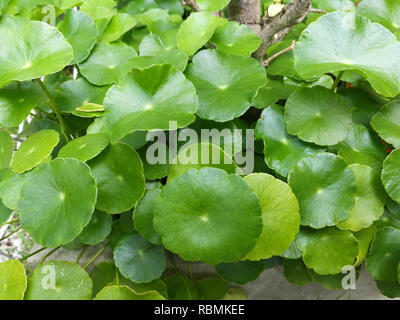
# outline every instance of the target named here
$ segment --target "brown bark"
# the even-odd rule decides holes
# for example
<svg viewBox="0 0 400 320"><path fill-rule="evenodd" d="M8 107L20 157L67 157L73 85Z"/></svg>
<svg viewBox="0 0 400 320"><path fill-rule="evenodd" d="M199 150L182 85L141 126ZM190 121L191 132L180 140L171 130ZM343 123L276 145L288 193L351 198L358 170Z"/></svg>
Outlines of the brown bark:
<svg viewBox="0 0 400 320"><path fill-rule="evenodd" d="M261 30L260 21L260 0L232 0L229 5L228 9L229 15L229 20L233 21L237 21L238 23L247 25L250 28L257 34L259 35Z"/></svg>

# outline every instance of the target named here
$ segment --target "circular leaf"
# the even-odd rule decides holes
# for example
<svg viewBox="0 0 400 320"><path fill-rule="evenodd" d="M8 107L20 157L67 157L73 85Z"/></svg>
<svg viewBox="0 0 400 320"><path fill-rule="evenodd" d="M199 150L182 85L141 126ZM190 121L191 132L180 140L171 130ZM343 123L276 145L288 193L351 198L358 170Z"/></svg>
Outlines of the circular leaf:
<svg viewBox="0 0 400 320"><path fill-rule="evenodd" d="M24 183L25 183L26 175L12 174L11 170L7 170L7 171L4 175L0 184L0 197L2 200L4 205L8 208L15 211L17 208L17 203L19 199L21 189Z"/></svg>
<svg viewBox="0 0 400 320"><path fill-rule="evenodd" d="M38 132L33 134L21 144L18 150L14 155L12 161L12 168L15 173L23 173L30 170L38 165L44 160L50 156L54 148L59 142L59 134L53 130L49 129L47 130L42 130Z"/></svg>
<svg viewBox="0 0 400 320"><path fill-rule="evenodd" d="M133 290L127 286L111 285L113 286L108 286L102 289L96 296L94 300L165 300L165 298L155 291L151 291L143 293L137 293Z"/></svg>
<svg viewBox="0 0 400 320"><path fill-rule="evenodd" d="M144 197L139 201L136 207L133 215L133 219L135 227L139 234L151 243L157 245L161 245L161 240L159 236L155 231L153 225L153 206L154 202L158 199L161 193L161 189L149 190Z"/></svg>
<svg viewBox="0 0 400 320"><path fill-rule="evenodd" d="M216 265L215 268L217 272L221 277L227 281L242 285L255 280L259 277L264 270L265 269L263 261L239 261L241 262L229 263L224 263Z"/></svg>
<svg viewBox="0 0 400 320"><path fill-rule="evenodd" d="M135 26L137 22L135 18L128 14L124 13L117 13L111 20L103 33L100 38L100 41L105 42L112 42L120 38L124 34L130 30Z"/></svg>
<svg viewBox="0 0 400 320"><path fill-rule="evenodd" d="M300 206L301 224L307 226L319 229L328 226L332 226L346 219L354 205L354 199L356 191L356 181L353 173L350 169L346 167L344 160L332 154L326 153L321 153L311 157L302 158L297 165L293 167L289 174L288 180L289 184L297 198Z"/></svg>
<svg viewBox="0 0 400 320"><path fill-rule="evenodd" d="M131 47L123 43L116 43L112 44L104 43L99 43L94 49L89 57L84 62L79 64L79 69L83 76L90 82L96 85L102 85L111 84L117 81L129 71L129 60L138 55L136 51Z"/></svg>
<svg viewBox="0 0 400 320"><path fill-rule="evenodd" d="M382 107L380 111L374 115L371 121L371 125L378 134L383 139L387 142L391 144L396 148L400 148L400 102L392 102Z"/></svg>
<svg viewBox="0 0 400 320"><path fill-rule="evenodd" d="M84 60L89 56L90 52L96 43L97 39L98 31L96 26L93 20L87 15L81 11L75 11L74 9L70 9L65 12L64 19L59 23L58 28L60 30L71 45L73 49L74 53L74 57L70 64L75 64L80 62Z"/></svg>
<svg viewBox="0 0 400 320"><path fill-rule="evenodd" d="M197 0L199 7L204 11L215 12L223 9L229 4L230 0Z"/></svg>
<svg viewBox="0 0 400 320"><path fill-rule="evenodd" d="M256 137L262 138L264 142L264 150L265 160L268 166L273 169L279 174L284 177L287 177L290 169L295 165L304 157L314 155L325 150L312 144L307 143L300 140L296 137L288 134L286 128L284 121L283 108L277 105L273 105L265 109L262 113L260 118L257 123L255 130Z"/></svg>
<svg viewBox="0 0 400 320"><path fill-rule="evenodd" d="M181 72L175 71L173 67L168 65L156 65L150 68L142 70L134 69L119 83L109 89L104 102L106 113L104 117L105 121L105 130L109 132L112 141L115 141L136 130L151 130L155 129L164 130L172 130L177 128L170 128L170 122L175 121L178 128L184 127L193 122L195 118L194 114L197 108L197 99L194 86L187 80Z"/></svg>
<svg viewBox="0 0 400 320"><path fill-rule="evenodd" d="M335 12L324 15L305 29L299 39L294 50L296 71L304 78L314 78L325 73L343 70L357 70L362 72L375 90L384 96L393 97L400 93L400 81L397 75L400 71L400 44L392 33L381 25L370 21L352 12Z"/></svg>
<svg viewBox="0 0 400 320"><path fill-rule="evenodd" d="M345 139L351 129L352 121L352 117L351 110L344 99L340 96L323 87L317 86L312 88L304 88L297 91L291 95L287 101L285 108L285 120L288 132L293 135L297 135L301 139L308 142L312 142L318 145L334 145Z"/></svg>
<svg viewBox="0 0 400 320"><path fill-rule="evenodd" d="M391 199L392 199L398 203L400 203L400 149L395 149L397 150L392 151L383 164L383 169L381 178L384 186L387 192Z"/></svg>
<svg viewBox="0 0 400 320"><path fill-rule="evenodd" d="M24 267L20 261L12 260L8 260L0 264L0 300L22 300L27 286L27 280Z"/></svg>
<svg viewBox="0 0 400 320"><path fill-rule="evenodd" d="M232 262L236 261L253 248L257 239L260 235L262 226L260 205L257 197L243 179L235 175L228 175L224 170L213 168L204 168L200 170L191 169L167 184L160 197L154 205L154 223L155 229L161 237L164 245L169 250L178 254L186 260L193 261L200 260L209 264L216 264L222 262Z"/></svg>
<svg viewBox="0 0 400 320"><path fill-rule="evenodd" d="M0 87L12 80L24 81L42 77L42 76L60 71L73 59L73 51L71 46L57 29L45 23L37 21L31 21L24 18L5 15L0 17L0 34L2 34L2 44L0 52Z"/></svg>
<svg viewBox="0 0 400 320"><path fill-rule="evenodd" d="M83 230L79 236L79 239L85 244L93 246L98 244L105 240L107 236L111 233L112 227L112 218L110 215L96 210L93 214L91 219L89 223Z"/></svg>
<svg viewBox="0 0 400 320"><path fill-rule="evenodd" d="M144 186L145 182L143 174L143 166L139 156L135 150L127 144L121 143L117 143L110 146L97 157L89 162L93 175L96 180L98 188L98 197L96 207L98 210L112 214L116 214L130 210L144 194Z"/></svg>
<svg viewBox="0 0 400 320"><path fill-rule="evenodd" d="M48 163L42 165L36 170L32 172L27 176L25 184L22 186L17 210L21 224L25 230L29 232L33 239L38 243L44 246L51 247L56 247L70 242L80 234L83 229L89 222L93 213L97 195L97 191L95 181L88 166L78 160L72 159L56 159Z"/></svg>
<svg viewBox="0 0 400 320"><path fill-rule="evenodd" d="M372 168L363 165L353 164L348 167L354 174L356 182L357 188L355 195L355 203L353 208L352 208L348 217L337 225L339 229L345 230L356 231L367 228L383 214L386 201L386 196L379 176Z"/></svg>
<svg viewBox="0 0 400 320"><path fill-rule="evenodd" d="M88 274L77 264L65 261L51 261L38 266L28 280L28 288L25 297L26 300L90 300L92 296L92 290L93 284Z"/></svg>
<svg viewBox="0 0 400 320"><path fill-rule="evenodd" d="M226 281L216 278L204 278L204 279L197 281L196 282L197 289L199 293L199 299L202 300L219 300L223 298L227 292L228 290L228 284Z"/></svg>
<svg viewBox="0 0 400 320"><path fill-rule="evenodd" d="M366 266L369 273L373 276L375 280L386 281L397 281L398 277L398 266L400 259L400 230L396 228L387 227L377 231L375 238L371 246L370 253L366 259Z"/></svg>
<svg viewBox="0 0 400 320"><path fill-rule="evenodd" d="M309 272L309 270L305 265L301 259L285 259L284 263L283 264L283 273L287 281L291 283L292 284L299 286L303 286L308 284L311 282L311 278Z"/></svg>
<svg viewBox="0 0 400 320"><path fill-rule="evenodd" d="M288 249L299 230L300 224L299 206L296 198L287 184L277 179L270 175L262 173L255 173L245 177L244 180L258 197L261 205L263 224L263 228L260 236L256 243L255 247L245 256L244 260L260 260L265 259L282 254Z"/></svg>
<svg viewBox="0 0 400 320"><path fill-rule="evenodd" d="M343 266L352 265L355 263L359 250L358 242L351 232L347 231L341 231L334 228L326 228L321 230L315 230L309 229L305 230L301 230L297 237L296 242L297 247L303 252L303 260L306 266L314 270L317 274L324 275L333 275L341 273Z"/></svg>
<svg viewBox="0 0 400 320"><path fill-rule="evenodd" d="M163 247L159 246L154 246L137 234L135 235L129 235L122 237L114 249L114 257L115 263L122 275L136 283L140 283L149 282L160 277L166 268L166 256Z"/></svg>
<svg viewBox="0 0 400 320"><path fill-rule="evenodd" d="M100 133L96 134L91 134L80 137L71 141L61 149L58 154L58 158L75 158L81 161L85 162L95 157L103 151L107 147L109 143L109 137L105 134Z"/></svg>
<svg viewBox="0 0 400 320"><path fill-rule="evenodd" d="M196 88L199 99L199 109L197 113L199 117L220 122L225 122L238 117L244 114L250 106L257 93L258 89L265 83L266 76L265 71L255 59L237 56L229 56L221 52L214 50L202 50L192 58L193 63L188 66L187 73L188 80L191 80Z"/></svg>

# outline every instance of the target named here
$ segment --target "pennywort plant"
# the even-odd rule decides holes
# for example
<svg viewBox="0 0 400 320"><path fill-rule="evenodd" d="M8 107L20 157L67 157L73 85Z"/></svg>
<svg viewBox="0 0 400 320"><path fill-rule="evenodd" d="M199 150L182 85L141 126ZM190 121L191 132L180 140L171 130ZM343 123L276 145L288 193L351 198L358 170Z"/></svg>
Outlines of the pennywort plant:
<svg viewBox="0 0 400 320"><path fill-rule="evenodd" d="M238 286L254 280L266 269L282 263L284 276L293 284L304 285L314 281L329 289L343 288L344 271L352 270L356 276L364 263L384 296L400 297L400 149L400 97L400 6L396 1L374 0L261 0L146 0L122 1L106 0L0 0L0 210L1 242L15 233L8 226L24 229L39 247L27 256L0 263L0 299L230 299L247 297ZM215 276L201 279L191 273L191 263L200 261L215 267ZM50 260L52 254L57 250L76 250L76 262ZM114 261L97 263L95 259L111 248ZM31 271L28 259L42 252L41 262ZM175 256L187 261L188 271L176 268ZM97 245L98 253L87 257L86 248Z"/></svg>

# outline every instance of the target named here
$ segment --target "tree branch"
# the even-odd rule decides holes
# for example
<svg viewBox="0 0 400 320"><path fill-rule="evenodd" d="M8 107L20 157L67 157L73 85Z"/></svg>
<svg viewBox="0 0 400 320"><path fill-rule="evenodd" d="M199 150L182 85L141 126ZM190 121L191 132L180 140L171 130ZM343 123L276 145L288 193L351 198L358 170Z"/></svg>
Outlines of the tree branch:
<svg viewBox="0 0 400 320"><path fill-rule="evenodd" d="M263 26L260 35L262 43L259 49L252 55L260 61L263 61L265 54L267 50L272 44L281 40L288 34L290 30L295 24L299 23L304 20L311 9L311 4L310 0L292 0L289 4L284 7L280 13L272 18L268 16L264 18L262 22Z"/></svg>
<svg viewBox="0 0 400 320"><path fill-rule="evenodd" d="M260 22L261 22L260 16L261 14L260 0L233 0L229 3L228 10L229 16L229 20L238 22L238 23L246 25L251 29L258 35L260 34L261 30Z"/></svg>
<svg viewBox="0 0 400 320"><path fill-rule="evenodd" d="M195 0L182 0L182 5L187 5L192 8L195 12L201 12L202 10L198 5Z"/></svg>
<svg viewBox="0 0 400 320"><path fill-rule="evenodd" d="M272 61L278 57L282 55L287 52L294 50L295 45L296 41L292 41L291 45L288 47L276 53L270 57L268 59L264 61L264 66L267 67L270 63Z"/></svg>

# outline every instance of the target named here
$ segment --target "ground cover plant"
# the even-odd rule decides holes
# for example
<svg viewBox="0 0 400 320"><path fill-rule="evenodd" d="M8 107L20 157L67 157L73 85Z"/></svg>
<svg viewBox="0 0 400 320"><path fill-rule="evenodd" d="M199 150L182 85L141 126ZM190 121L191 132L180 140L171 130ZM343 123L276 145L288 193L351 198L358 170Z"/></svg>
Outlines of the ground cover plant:
<svg viewBox="0 0 400 320"><path fill-rule="evenodd" d="M5 231L0 242L19 232L27 232L39 248L25 256L0 263L0 299L124 299L128 300L173 299L246 299L246 294L239 286L257 279L264 270L281 264L287 281L300 287L314 281L329 289L351 288L364 264L385 297L400 297L400 155L400 85L400 2L385 0L196 0L130 0L0 0L0 230ZM215 276L201 278L192 275L191 264L199 261L215 267ZM59 249L77 252L76 262L51 260L51 255ZM187 271L166 272L168 264L173 266L177 256L187 262ZM99 251L84 265L80 262L88 246L97 246ZM113 262L95 262L108 246L112 250ZM47 253L32 271L28 259L41 252ZM201 140L206 129L213 133Z"/></svg>

